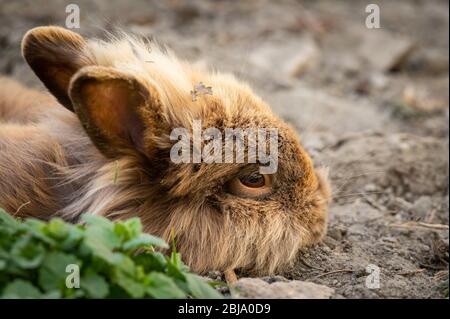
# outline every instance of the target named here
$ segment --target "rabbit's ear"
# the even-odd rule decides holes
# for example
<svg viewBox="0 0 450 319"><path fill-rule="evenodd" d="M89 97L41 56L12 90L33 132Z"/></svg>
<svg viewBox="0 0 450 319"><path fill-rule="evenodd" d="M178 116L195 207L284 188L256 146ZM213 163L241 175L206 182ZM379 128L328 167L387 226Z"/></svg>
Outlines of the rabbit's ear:
<svg viewBox="0 0 450 319"><path fill-rule="evenodd" d="M90 66L82 69L72 79L69 90L74 109L86 131L95 145L105 156L113 158L119 155L137 151L148 156L148 147L144 143L146 130L155 126L161 126L155 118L157 110L161 110L158 93L153 86L143 83L131 74L121 72L111 68L96 66Z"/></svg>
<svg viewBox="0 0 450 319"><path fill-rule="evenodd" d="M49 27L37 27L27 32L22 41L22 53L25 59L35 73L48 89L58 100L61 104L70 110L74 110L68 95L68 88L71 77L83 66L87 65L87 57L82 53L86 45L85 41L80 35L60 27L51 26Z"/></svg>

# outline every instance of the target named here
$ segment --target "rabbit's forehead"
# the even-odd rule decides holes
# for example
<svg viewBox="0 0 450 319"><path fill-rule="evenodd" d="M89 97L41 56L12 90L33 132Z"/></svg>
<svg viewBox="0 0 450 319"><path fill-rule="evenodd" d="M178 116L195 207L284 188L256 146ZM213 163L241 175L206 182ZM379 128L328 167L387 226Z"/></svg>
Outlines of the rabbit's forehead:
<svg viewBox="0 0 450 319"><path fill-rule="evenodd" d="M225 136L225 130L230 129L241 129L266 130L269 134L273 128L277 130L279 164L288 170L293 171L289 167L298 167L305 157L304 152L295 133L281 120L275 116L267 103L252 91L248 85L230 74L218 72L210 72L206 69L196 67L179 60L176 56L169 51L163 50L152 43L150 51L147 46L132 38L126 37L112 42L90 42L90 54L94 56L97 64L114 67L132 73L144 83L149 83L157 88L160 96L162 109L162 116L170 122L171 129L180 128L193 129L194 121L200 121L200 127L204 130L208 128L216 128ZM165 136L157 136L158 142L165 144ZM232 166L234 172L239 172L241 165ZM233 173L227 170L226 174Z"/></svg>

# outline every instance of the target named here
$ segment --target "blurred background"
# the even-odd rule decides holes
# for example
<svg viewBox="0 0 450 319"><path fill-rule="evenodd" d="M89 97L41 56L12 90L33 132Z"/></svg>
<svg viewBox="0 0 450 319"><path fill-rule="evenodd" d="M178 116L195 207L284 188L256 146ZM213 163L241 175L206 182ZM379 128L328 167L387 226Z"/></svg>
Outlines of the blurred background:
<svg viewBox="0 0 450 319"><path fill-rule="evenodd" d="M234 74L250 83L256 92L269 102L275 112L297 129L303 144L313 157L317 166L329 166L335 198L330 213L329 234L322 245L304 253L305 264L300 263L285 277L313 280L336 289L337 294L347 297L383 298L388 297L442 297L442 277L448 281L448 231L416 226L420 223L448 225L449 31L449 4L447 0L353 1L277 1L259 0L234 1L178 0L156 1L64 1L54 0L12 1L0 0L0 73L15 78L23 83L43 89L20 55L20 42L25 32L32 27L51 24L64 26L68 15L65 8L72 3L78 5L80 12L80 28L75 31L87 36L101 36L104 30L117 28L157 40L171 47L180 57ZM380 289L368 289L364 284L364 277L356 275L369 264L375 264L382 268L382 285ZM371 3L377 4L380 10L380 28L368 28L366 7ZM320 272L351 268L353 271L315 278Z"/></svg>

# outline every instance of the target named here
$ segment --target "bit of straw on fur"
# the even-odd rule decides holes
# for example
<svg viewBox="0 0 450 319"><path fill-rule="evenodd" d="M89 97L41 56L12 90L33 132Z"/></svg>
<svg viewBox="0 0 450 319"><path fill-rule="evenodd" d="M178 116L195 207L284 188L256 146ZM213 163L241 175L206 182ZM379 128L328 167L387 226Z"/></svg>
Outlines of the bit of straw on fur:
<svg viewBox="0 0 450 319"><path fill-rule="evenodd" d="M200 82L194 85L194 90L192 91L190 91L190 93L192 97L192 101L194 102L196 101L198 96L207 94L208 95L212 95L212 87L210 86L206 87L203 83L204 82Z"/></svg>

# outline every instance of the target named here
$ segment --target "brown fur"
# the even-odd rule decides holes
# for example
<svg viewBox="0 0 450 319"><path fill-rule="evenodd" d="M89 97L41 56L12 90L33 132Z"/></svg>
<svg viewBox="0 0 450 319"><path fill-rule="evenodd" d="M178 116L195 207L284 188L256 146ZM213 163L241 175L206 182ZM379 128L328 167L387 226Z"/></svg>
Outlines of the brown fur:
<svg viewBox="0 0 450 319"><path fill-rule="evenodd" d="M42 27L30 31L23 40L23 55L33 70L65 108L61 107L51 96L24 88L4 78L0 79L0 205L16 215L46 218L57 216L76 222L82 213L98 214L117 219L140 216L146 231L169 240L172 228L175 233L177 247L193 270L201 273L211 270L239 269L261 274L273 272L289 265L300 248L320 241L325 232L330 191L325 173L314 169L311 159L302 148L294 131L274 115L268 106L243 83L228 75L196 69L153 44L147 47L135 39L126 36L108 41L86 41L72 32L56 27ZM201 119L204 127L228 128L275 127L279 129L279 164L270 195L262 197L235 196L227 190L230 180L257 169L256 164L173 164L168 155L174 142L169 139L170 130L176 127L190 128L194 119ZM213 88L213 95L202 95L194 102L189 94L193 86L201 81Z"/></svg>

